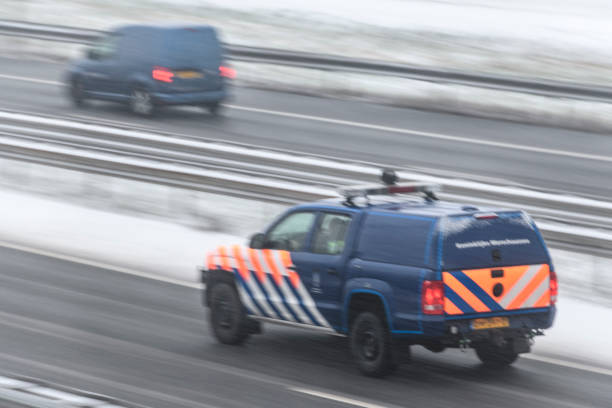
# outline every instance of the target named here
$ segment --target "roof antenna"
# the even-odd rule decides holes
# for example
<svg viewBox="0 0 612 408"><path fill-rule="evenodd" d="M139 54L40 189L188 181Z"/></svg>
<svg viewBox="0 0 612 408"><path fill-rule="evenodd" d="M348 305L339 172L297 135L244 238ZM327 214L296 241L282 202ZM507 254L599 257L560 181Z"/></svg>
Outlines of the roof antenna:
<svg viewBox="0 0 612 408"><path fill-rule="evenodd" d="M396 185L399 180L399 178L394 170L390 169L384 169L381 175L381 179L384 184L388 186L395 185Z"/></svg>

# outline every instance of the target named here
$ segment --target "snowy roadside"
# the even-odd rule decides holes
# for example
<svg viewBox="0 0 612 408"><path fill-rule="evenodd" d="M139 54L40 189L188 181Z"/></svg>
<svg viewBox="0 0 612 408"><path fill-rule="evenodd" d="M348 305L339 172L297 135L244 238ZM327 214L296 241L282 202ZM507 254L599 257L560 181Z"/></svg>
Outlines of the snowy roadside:
<svg viewBox="0 0 612 408"><path fill-rule="evenodd" d="M310 1L288 0L150 0L109 0L102 2L75 0L4 0L0 5L1 18L52 24L69 25L97 29L107 29L115 25L138 22L190 21L211 24L221 29L224 39L234 44L290 49L393 61L419 65L583 82L608 83L612 52L605 41L610 33L609 17L612 7L609 2L601 0L553 0L501 2L497 0L455 0L439 1L417 0L380 0L376 2L361 0Z"/></svg>

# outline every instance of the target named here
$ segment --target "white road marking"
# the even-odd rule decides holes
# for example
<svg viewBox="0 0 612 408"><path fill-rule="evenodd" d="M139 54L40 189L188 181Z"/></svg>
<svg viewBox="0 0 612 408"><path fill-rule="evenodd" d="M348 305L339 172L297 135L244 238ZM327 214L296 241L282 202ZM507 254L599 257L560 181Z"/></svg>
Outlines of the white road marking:
<svg viewBox="0 0 612 408"><path fill-rule="evenodd" d="M180 280L150 273L122 267L118 266L67 255L22 245L0 241L0 247L18 250L24 252L84 265L140 277L186 287L201 289L203 284Z"/></svg>
<svg viewBox="0 0 612 408"><path fill-rule="evenodd" d="M343 120L300 114L249 107L227 104L225 106L233 109L278 116L294 118L361 128L409 135L472 144L503 148L538 153L584 159L608 162L612 162L612 157L604 156L553 149L544 148L533 146L527 146L508 143L469 138L465 137L448 135L439 133L429 132L400 128Z"/></svg>
<svg viewBox="0 0 612 408"><path fill-rule="evenodd" d="M346 404L366 408L386 408L386 406L367 402L362 401L351 398L341 396L333 394L309 389L294 387L289 387L289 389L295 392L301 393L321 398L343 403Z"/></svg>
<svg viewBox="0 0 612 408"><path fill-rule="evenodd" d="M607 162L612 162L612 157L592 154L545 148L541 147L520 145L510 143L493 141L456 136L439 133L422 131L410 129L385 126L345 120L337 119L280 111L251 107L229 104L225 104L226 107L244 111L305 120L380 131L442 140L493 147L566 157ZM62 82L10 75L0 74L0 78L10 79L59 86L65 85Z"/></svg>
<svg viewBox="0 0 612 408"><path fill-rule="evenodd" d="M600 367L597 367L585 364L573 362L532 354L523 354L520 358L547 363L568 368L576 369L589 372L608 376L612 376L612 369L608 369Z"/></svg>
<svg viewBox="0 0 612 408"><path fill-rule="evenodd" d="M5 79L10 79L20 81L38 83L47 85L51 85L60 86L64 85L62 82L56 81L39 79L27 77L17 76L14 75L0 74L0 78Z"/></svg>

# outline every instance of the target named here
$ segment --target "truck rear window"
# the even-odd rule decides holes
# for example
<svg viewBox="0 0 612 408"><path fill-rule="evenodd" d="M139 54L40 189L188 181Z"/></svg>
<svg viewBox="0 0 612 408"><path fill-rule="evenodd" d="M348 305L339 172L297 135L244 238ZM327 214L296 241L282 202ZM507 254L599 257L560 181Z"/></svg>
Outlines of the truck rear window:
<svg viewBox="0 0 612 408"><path fill-rule="evenodd" d="M396 215L392 214L379 214L373 213L368 215L362 227L358 245L359 257L369 261L419 267L431 264L432 240L436 219Z"/></svg>
<svg viewBox="0 0 612 408"><path fill-rule="evenodd" d="M473 216L448 217L441 226L442 235L444 239L442 253L443 270L470 269L484 268L496 266L508 266L547 263L548 259L547 253L539 237L528 216L522 213L500 213L497 218L479 219Z"/></svg>

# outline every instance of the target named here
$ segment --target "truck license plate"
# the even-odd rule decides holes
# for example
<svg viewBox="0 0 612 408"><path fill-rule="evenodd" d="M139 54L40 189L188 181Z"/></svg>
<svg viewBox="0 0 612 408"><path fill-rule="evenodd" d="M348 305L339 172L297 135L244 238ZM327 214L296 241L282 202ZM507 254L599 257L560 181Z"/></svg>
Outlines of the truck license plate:
<svg viewBox="0 0 612 408"><path fill-rule="evenodd" d="M480 330L487 329L508 327L510 326L508 317L492 317L490 318L486 318L476 319L472 321L471 326L473 330Z"/></svg>

